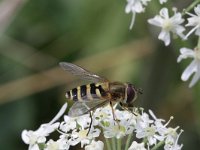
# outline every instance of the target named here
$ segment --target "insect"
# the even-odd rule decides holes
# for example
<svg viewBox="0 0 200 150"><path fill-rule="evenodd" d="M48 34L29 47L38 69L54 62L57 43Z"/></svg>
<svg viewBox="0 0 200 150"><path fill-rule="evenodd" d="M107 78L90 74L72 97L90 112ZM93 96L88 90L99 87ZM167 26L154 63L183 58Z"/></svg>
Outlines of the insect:
<svg viewBox="0 0 200 150"><path fill-rule="evenodd" d="M111 108L112 108L113 118L116 120L115 114L114 113L113 104L118 103L119 103L122 108L126 109L133 104L138 95L139 94L137 93L142 94L142 90L134 87L132 84L128 83L115 82L111 82L105 78L99 76L77 65L71 63L65 62L60 62L59 64L64 70L69 72L74 75L84 80L90 81L91 83L86 85L82 85L75 88L66 92L66 97L71 100L75 101L75 102L70 109L68 113L69 116L74 117L80 116L91 112L100 107L105 105L110 104Z"/></svg>

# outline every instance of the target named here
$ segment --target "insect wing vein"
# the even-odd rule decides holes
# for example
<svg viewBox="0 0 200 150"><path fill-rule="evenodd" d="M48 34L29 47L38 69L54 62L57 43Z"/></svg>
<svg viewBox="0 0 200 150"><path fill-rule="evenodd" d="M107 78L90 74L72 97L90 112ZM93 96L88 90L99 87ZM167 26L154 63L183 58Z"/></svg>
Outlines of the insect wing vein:
<svg viewBox="0 0 200 150"><path fill-rule="evenodd" d="M64 70L69 72L76 76L77 76L82 79L88 80L94 82L104 82L108 81L106 79L95 74L86 70L79 66L71 63L64 62L60 62L59 64Z"/></svg>

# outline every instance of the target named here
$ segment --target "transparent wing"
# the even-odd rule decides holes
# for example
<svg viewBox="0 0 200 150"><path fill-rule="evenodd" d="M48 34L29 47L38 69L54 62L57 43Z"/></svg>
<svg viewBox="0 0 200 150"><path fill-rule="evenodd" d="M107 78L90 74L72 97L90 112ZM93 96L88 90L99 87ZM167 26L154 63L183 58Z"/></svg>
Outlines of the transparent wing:
<svg viewBox="0 0 200 150"><path fill-rule="evenodd" d="M99 76L84 69L79 66L76 65L71 63L65 62L60 62L59 64L64 70L69 72L76 76L77 76L82 79L88 80L94 82L104 82L108 81L106 79Z"/></svg>
<svg viewBox="0 0 200 150"><path fill-rule="evenodd" d="M94 110L99 107L106 105L109 101L107 100L95 100L93 101L79 101L75 102L69 110L68 115L72 117L75 117L80 116L86 114L91 111Z"/></svg>

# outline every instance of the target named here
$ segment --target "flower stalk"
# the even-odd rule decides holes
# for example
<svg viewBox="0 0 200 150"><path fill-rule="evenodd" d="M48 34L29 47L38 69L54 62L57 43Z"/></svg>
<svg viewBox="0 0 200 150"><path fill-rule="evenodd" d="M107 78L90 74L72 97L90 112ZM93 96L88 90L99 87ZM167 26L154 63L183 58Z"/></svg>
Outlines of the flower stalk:
<svg viewBox="0 0 200 150"><path fill-rule="evenodd" d="M112 143L112 150L117 150L116 139L114 137L111 139Z"/></svg>
<svg viewBox="0 0 200 150"><path fill-rule="evenodd" d="M197 49L200 50L200 35L198 38Z"/></svg>
<svg viewBox="0 0 200 150"><path fill-rule="evenodd" d="M188 7L183 10L182 14L183 16L188 12L192 10L199 2L200 4L200 0L195 0L195 1L191 3Z"/></svg>
<svg viewBox="0 0 200 150"><path fill-rule="evenodd" d="M121 150L122 148L121 149L122 143L122 139L120 138L118 139L117 140L117 150Z"/></svg>
<svg viewBox="0 0 200 150"><path fill-rule="evenodd" d="M111 145L109 139L105 138L106 146L107 146L107 150L112 150Z"/></svg>
<svg viewBox="0 0 200 150"><path fill-rule="evenodd" d="M129 150L127 149L129 148L132 137L132 135L130 133L127 138L126 145L125 146L125 150Z"/></svg>
<svg viewBox="0 0 200 150"><path fill-rule="evenodd" d="M164 145L164 143L165 142L161 141L150 150L156 150L160 148L160 147Z"/></svg>

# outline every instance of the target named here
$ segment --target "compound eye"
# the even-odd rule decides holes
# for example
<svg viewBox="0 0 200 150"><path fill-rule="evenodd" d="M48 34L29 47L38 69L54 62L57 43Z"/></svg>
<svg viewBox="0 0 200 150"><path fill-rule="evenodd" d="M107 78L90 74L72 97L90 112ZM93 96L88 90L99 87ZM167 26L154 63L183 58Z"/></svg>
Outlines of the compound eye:
<svg viewBox="0 0 200 150"><path fill-rule="evenodd" d="M128 84L127 91L127 103L132 103L135 98L136 94L134 89L132 85L130 84Z"/></svg>

